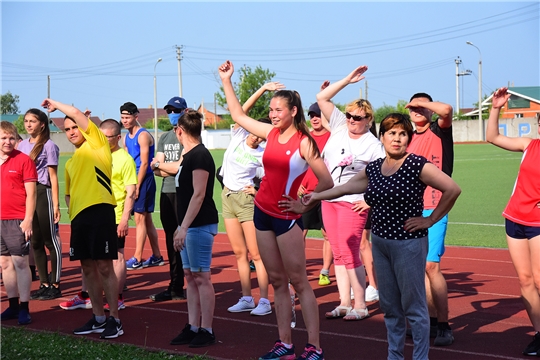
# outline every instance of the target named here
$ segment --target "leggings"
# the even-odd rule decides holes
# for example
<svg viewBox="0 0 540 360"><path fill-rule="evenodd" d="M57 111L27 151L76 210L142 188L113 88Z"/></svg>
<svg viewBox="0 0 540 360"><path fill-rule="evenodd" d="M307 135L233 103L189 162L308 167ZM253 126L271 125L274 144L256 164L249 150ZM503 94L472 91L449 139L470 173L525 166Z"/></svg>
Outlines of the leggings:
<svg viewBox="0 0 540 360"><path fill-rule="evenodd" d="M47 255L44 247L48 249L51 261L51 266L50 283L56 284L60 282L62 263L62 250L61 243L54 220L54 213L51 188L42 184L37 184L37 200L32 229L33 233L31 240L35 263L37 268L41 283L45 283L49 282L48 276Z"/></svg>

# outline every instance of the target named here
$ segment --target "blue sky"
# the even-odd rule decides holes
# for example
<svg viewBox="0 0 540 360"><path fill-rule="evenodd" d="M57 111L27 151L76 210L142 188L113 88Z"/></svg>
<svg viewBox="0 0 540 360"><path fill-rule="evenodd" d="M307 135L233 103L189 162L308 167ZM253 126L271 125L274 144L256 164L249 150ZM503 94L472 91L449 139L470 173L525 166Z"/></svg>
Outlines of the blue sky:
<svg viewBox="0 0 540 360"><path fill-rule="evenodd" d="M118 118L120 104L130 100L142 108L154 104L153 75L157 58L164 59L156 66L158 106L162 108L170 97L178 95L178 65L174 45L183 46L182 75L183 95L190 106L197 107L202 101L211 102L219 87L217 68L226 59L232 60L237 69L245 64L254 68L258 65L276 72L275 79L300 92L305 108L313 102L323 80L338 81L358 65L367 64L368 98L375 107L408 99L415 92L428 92L437 100L456 106L456 58L461 58L460 72L472 69L472 75L460 77L461 107L471 107L478 98L478 50L465 42L470 40L481 50L483 65L483 93L487 94L510 83L516 86L539 86L540 6L538 2L354 2L334 3L312 2L239 2L235 3L217 2L200 3L190 2L128 2L106 3L1 1L2 34L2 93L10 91L20 97L19 107L22 113L31 107L38 107L47 94L47 74L51 77L51 98L72 104L83 110L89 108L96 116ZM336 96L336 102L345 103L365 94L365 83L348 87Z"/></svg>

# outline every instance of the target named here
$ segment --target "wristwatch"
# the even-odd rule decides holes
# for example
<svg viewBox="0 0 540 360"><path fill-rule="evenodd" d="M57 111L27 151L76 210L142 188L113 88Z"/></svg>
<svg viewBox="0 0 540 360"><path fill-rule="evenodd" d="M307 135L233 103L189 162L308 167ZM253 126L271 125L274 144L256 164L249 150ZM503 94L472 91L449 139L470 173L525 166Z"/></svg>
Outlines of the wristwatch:
<svg viewBox="0 0 540 360"><path fill-rule="evenodd" d="M155 168L153 169L158 169L160 165L160 162L158 161L156 162L155 162L153 166Z"/></svg>

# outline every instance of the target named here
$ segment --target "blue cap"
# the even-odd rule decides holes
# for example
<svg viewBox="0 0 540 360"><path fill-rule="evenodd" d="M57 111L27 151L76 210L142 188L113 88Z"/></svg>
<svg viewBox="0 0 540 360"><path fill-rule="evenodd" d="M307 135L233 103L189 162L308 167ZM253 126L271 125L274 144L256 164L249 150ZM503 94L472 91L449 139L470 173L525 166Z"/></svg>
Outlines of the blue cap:
<svg viewBox="0 0 540 360"><path fill-rule="evenodd" d="M180 97L174 97L170 99L167 104L164 108L166 111L167 107L171 106L178 109L185 109L188 107L186 102L184 98Z"/></svg>
<svg viewBox="0 0 540 360"><path fill-rule="evenodd" d="M310 113L314 113L317 117L321 117L321 111L319 106L317 102L315 103L313 103L309 108L308 113L308 117Z"/></svg>

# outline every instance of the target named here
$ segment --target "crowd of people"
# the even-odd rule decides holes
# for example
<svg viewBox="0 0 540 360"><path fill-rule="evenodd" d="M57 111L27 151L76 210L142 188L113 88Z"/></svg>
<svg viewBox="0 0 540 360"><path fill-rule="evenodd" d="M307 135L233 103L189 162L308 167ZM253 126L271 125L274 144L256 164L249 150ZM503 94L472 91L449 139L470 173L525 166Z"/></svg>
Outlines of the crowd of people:
<svg viewBox="0 0 540 360"><path fill-rule="evenodd" d="M337 306L325 312L325 318L358 321L369 317L367 302L379 301L387 330L388 359L404 359L405 336L413 337L413 359L427 359L431 336L435 346L447 346L455 342L449 320L447 285L440 267L448 221L448 213L462 191L451 177L453 170L452 106L434 100L427 93L414 93L406 107L410 114L390 113L383 119L376 134L373 107L365 98L348 102L343 113L331 100L345 87L363 80L368 67L360 66L335 83L324 82L315 102L308 107L309 131L300 95L276 82L265 84L241 105L232 86L233 64L228 60L218 68L229 111L235 124L218 176L223 188L221 195L224 224L238 266L240 300L227 309L232 313L248 312L256 317L276 313L278 339L261 359L325 359L320 339L319 307L306 273L305 240L308 229L322 230L324 241L319 286L330 285L330 267L334 264ZM120 106L120 120L106 119L97 127L89 118L90 113L48 98L40 105L49 112L59 111L64 114L64 132L76 150L65 166L65 199L71 224L69 260L81 262L81 290L73 298L58 305L65 310L92 309L92 318L72 332L77 335L99 333L102 339L116 338L125 332L118 311L125 308L124 292L127 272L165 264L152 218L155 206L156 176L162 177L160 217L165 234L170 280L168 288L149 297L153 301L187 300L187 323L169 344L202 347L217 343L213 326L215 295L211 277L212 247L219 223L218 210L213 200L216 169L212 156L201 141L203 114L189 108L184 98L172 97L164 108L173 128L156 139L138 123L139 108L129 101ZM1 204L1 248L0 263L9 305L1 314L1 321L16 320L22 325L31 323L29 301L61 298L62 249L58 229L60 210L58 171L59 149L51 140L47 114L39 109L29 109L23 117L27 138L19 143L16 126L2 120L0 128ZM540 166L540 140L503 137L498 130L499 113L509 97L506 87L495 91L485 139L506 150L524 152L514 192L504 212L508 246L519 280L524 304L536 334L523 353L540 356L540 271L538 262L540 234ZM307 332L307 343L298 358L292 340L297 296ZM250 109L266 91L273 92L267 118L254 119L249 116ZM126 259L124 251L131 215L135 222L135 252ZM256 273L260 295L257 303L252 295L250 258ZM30 294L33 266L38 269L39 289ZM148 236L152 255L143 260L143 250ZM273 290L273 310L269 290L270 284ZM121 127L128 131L122 138Z"/></svg>

